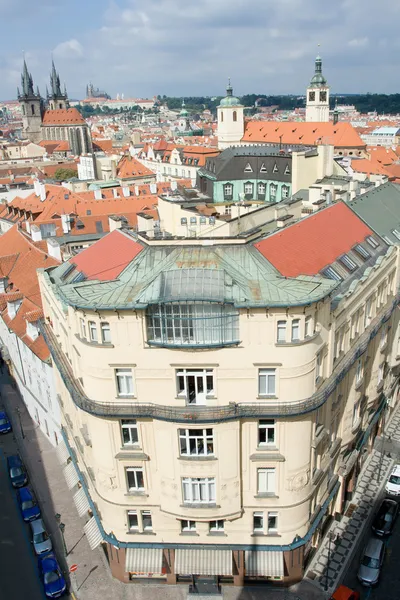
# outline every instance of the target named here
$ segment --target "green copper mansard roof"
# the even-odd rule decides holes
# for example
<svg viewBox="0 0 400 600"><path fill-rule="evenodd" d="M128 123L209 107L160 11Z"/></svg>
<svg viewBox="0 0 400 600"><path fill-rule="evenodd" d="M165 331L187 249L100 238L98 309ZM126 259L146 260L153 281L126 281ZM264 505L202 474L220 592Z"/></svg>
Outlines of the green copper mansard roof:
<svg viewBox="0 0 400 600"><path fill-rule="evenodd" d="M318 55L315 60L315 73L311 80L310 85L310 87L323 87L327 86L327 81L325 77L323 76L322 71L322 60L320 56Z"/></svg>
<svg viewBox="0 0 400 600"><path fill-rule="evenodd" d="M229 80L227 88L226 87L227 96L221 100L220 105L220 107L226 107L241 106L240 100L237 97L233 96L233 89L231 85Z"/></svg>

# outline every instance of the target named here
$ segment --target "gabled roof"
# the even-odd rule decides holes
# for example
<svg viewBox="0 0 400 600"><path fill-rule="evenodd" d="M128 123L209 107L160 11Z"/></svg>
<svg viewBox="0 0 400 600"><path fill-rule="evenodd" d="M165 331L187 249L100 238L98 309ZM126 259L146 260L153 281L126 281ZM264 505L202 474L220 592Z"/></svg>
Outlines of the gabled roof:
<svg viewBox="0 0 400 600"><path fill-rule="evenodd" d="M86 121L81 114L76 108L70 108L64 109L46 110L43 116L42 124L46 126L57 125L85 125Z"/></svg>
<svg viewBox="0 0 400 600"><path fill-rule="evenodd" d="M241 142L256 143L296 144L309 146L322 143L331 144L336 148L356 148L362 149L366 146L356 131L349 122L340 122L336 124L332 122L321 123L317 122L303 122L247 121L245 124L245 131Z"/></svg>
<svg viewBox="0 0 400 600"><path fill-rule="evenodd" d="M149 169L133 157L129 156L124 156L121 160L118 165L117 173L117 177L121 179L140 178L147 176L155 175L155 173Z"/></svg>
<svg viewBox="0 0 400 600"><path fill-rule="evenodd" d="M323 269L335 262L337 258L346 253L357 244L365 240L366 236L373 235L373 231L344 203L340 202L324 209L274 234L255 244L260 253L277 268L280 273L286 277L296 277L302 275L316 275Z"/></svg>
<svg viewBox="0 0 400 600"><path fill-rule="evenodd" d="M370 226L379 235L389 240L395 244L399 244L400 240L392 231L400 232L400 186L389 182L372 189L364 194L357 197L348 204L351 210Z"/></svg>
<svg viewBox="0 0 400 600"><path fill-rule="evenodd" d="M80 252L77 256L69 261L76 266L76 270L82 272L87 280L96 280L105 281L116 278L126 267L138 253L142 251L143 247L127 234L118 230L115 230L88 248Z"/></svg>

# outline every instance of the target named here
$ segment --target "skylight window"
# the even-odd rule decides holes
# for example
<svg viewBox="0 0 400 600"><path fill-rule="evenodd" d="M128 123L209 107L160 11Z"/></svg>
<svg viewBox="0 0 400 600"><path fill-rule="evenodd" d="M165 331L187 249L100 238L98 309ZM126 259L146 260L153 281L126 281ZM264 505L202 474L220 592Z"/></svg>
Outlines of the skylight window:
<svg viewBox="0 0 400 600"><path fill-rule="evenodd" d="M367 236L366 241L373 249L376 249L379 245L378 241L372 236Z"/></svg>
<svg viewBox="0 0 400 600"><path fill-rule="evenodd" d="M267 171L267 169L264 163L263 163L260 169L260 172L266 173Z"/></svg>
<svg viewBox="0 0 400 600"><path fill-rule="evenodd" d="M357 264L346 254L344 254L339 260L350 272L354 271L357 267Z"/></svg>
<svg viewBox="0 0 400 600"><path fill-rule="evenodd" d="M323 270L322 273L325 277L338 281L342 281L342 278L333 267L329 266Z"/></svg>
<svg viewBox="0 0 400 600"><path fill-rule="evenodd" d="M244 172L253 172L253 170L250 164L251 163L247 163L246 168L245 166Z"/></svg>
<svg viewBox="0 0 400 600"><path fill-rule="evenodd" d="M367 249L362 246L361 244L357 244L354 248L354 251L357 252L358 255L365 260L367 260L371 256Z"/></svg>
<svg viewBox="0 0 400 600"><path fill-rule="evenodd" d="M399 240L400 240L400 233L397 229L393 229L392 232L393 235Z"/></svg>
<svg viewBox="0 0 400 600"><path fill-rule="evenodd" d="M278 171L278 167L276 163L275 164L273 169L273 173L277 173Z"/></svg>

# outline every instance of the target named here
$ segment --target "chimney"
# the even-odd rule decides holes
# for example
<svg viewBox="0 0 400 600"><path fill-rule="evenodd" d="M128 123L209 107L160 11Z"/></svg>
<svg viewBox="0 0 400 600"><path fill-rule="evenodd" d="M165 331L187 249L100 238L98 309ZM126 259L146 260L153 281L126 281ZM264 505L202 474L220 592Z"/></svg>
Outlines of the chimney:
<svg viewBox="0 0 400 600"><path fill-rule="evenodd" d="M139 186L137 185L134 186L135 195L138 196L139 196Z"/></svg>
<svg viewBox="0 0 400 600"><path fill-rule="evenodd" d="M123 186L122 188L122 192L124 197L129 197L130 195L130 191L128 186Z"/></svg>
<svg viewBox="0 0 400 600"><path fill-rule="evenodd" d="M35 241L40 241L42 240L42 236L41 232L40 227L36 225L32 225L31 228L31 235L32 241L37 242Z"/></svg>
<svg viewBox="0 0 400 600"><path fill-rule="evenodd" d="M102 198L102 190L100 189L96 189L95 188L94 193L95 200L101 200Z"/></svg>
<svg viewBox="0 0 400 600"><path fill-rule="evenodd" d="M111 179L115 179L117 175L117 169L116 162L115 160L111 160Z"/></svg>
<svg viewBox="0 0 400 600"><path fill-rule="evenodd" d="M153 194L157 194L157 184L155 183L151 183L150 186L150 193Z"/></svg>
<svg viewBox="0 0 400 600"><path fill-rule="evenodd" d="M174 179L172 182L171 180L171 191L175 191L177 188L177 183Z"/></svg>
<svg viewBox="0 0 400 600"><path fill-rule="evenodd" d="M42 182L40 185L40 198L41 202L45 201L46 199L46 189L44 184Z"/></svg>
<svg viewBox="0 0 400 600"><path fill-rule="evenodd" d="M121 229L122 225L122 219L117 215L109 215L108 220L109 218L109 231L111 232L117 229Z"/></svg>
<svg viewBox="0 0 400 600"><path fill-rule="evenodd" d="M48 255L60 261L61 262L62 261L61 252L60 246L58 242L55 238L48 238L47 241L47 249Z"/></svg>
<svg viewBox="0 0 400 600"><path fill-rule="evenodd" d="M113 188L113 197L116 198L118 197L118 190L115 188Z"/></svg>
<svg viewBox="0 0 400 600"><path fill-rule="evenodd" d="M62 225L63 233L67 234L71 231L70 216L69 214L62 214L61 217L61 221Z"/></svg>
<svg viewBox="0 0 400 600"><path fill-rule="evenodd" d="M40 183L36 178L34 181L34 191L35 195L39 197L40 195Z"/></svg>

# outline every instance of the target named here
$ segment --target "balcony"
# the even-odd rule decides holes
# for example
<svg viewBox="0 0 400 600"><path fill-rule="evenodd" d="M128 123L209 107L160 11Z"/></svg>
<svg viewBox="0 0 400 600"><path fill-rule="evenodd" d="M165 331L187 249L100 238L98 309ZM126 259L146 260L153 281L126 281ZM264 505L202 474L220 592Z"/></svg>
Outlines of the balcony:
<svg viewBox="0 0 400 600"><path fill-rule="evenodd" d="M74 402L82 410L97 417L121 418L152 418L171 422L186 423L214 423L243 418L266 418L293 417L309 413L322 406L357 360L366 350L370 342L377 334L382 324L388 320L397 306L400 298L399 294L385 313L375 318L370 325L359 338L354 348L338 362L329 378L325 380L322 386L309 398L293 402L281 402L277 399L266 400L258 403L229 403L228 405L212 407L198 406L175 407L150 403L128 402L115 404L97 401L87 397L81 385L74 375L70 364L59 344L50 326L44 323L40 323L40 330L48 346L54 362Z"/></svg>

